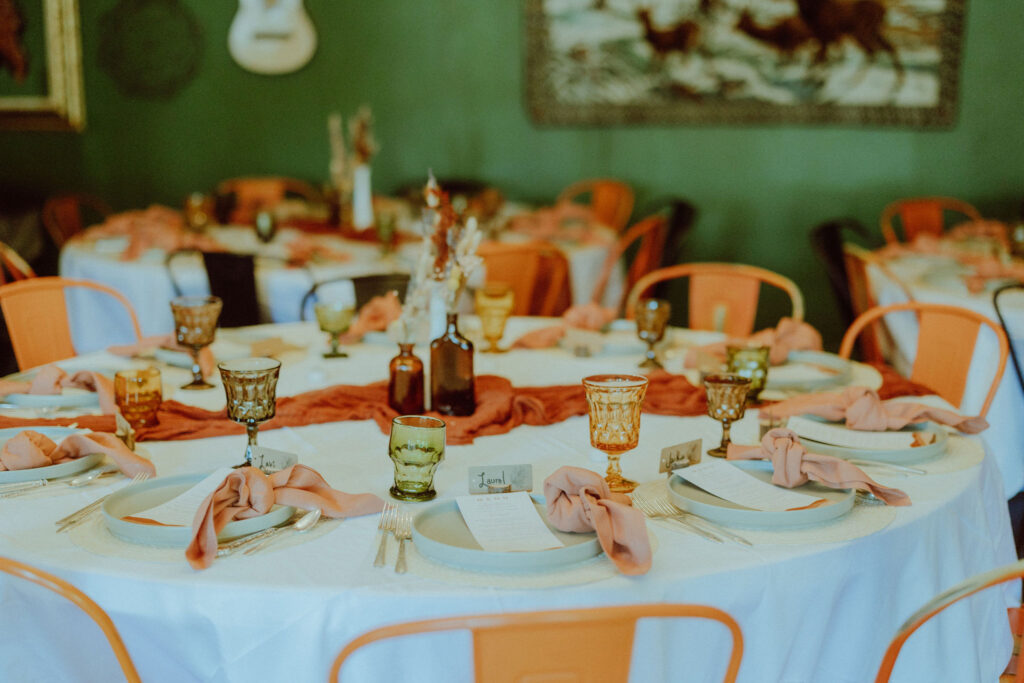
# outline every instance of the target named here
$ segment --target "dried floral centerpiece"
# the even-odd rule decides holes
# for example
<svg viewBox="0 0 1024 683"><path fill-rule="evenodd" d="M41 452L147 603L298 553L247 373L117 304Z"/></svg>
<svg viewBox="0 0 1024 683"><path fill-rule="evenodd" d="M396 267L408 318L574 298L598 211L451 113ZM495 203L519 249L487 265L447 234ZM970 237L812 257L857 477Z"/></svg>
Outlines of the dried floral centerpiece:
<svg viewBox="0 0 1024 683"><path fill-rule="evenodd" d="M352 173L353 192L352 197L352 219L354 227L358 229L367 229L375 224L372 202L372 190L370 162L379 149L373 133L373 119L370 107L363 105L349 122L349 127L354 165Z"/></svg>

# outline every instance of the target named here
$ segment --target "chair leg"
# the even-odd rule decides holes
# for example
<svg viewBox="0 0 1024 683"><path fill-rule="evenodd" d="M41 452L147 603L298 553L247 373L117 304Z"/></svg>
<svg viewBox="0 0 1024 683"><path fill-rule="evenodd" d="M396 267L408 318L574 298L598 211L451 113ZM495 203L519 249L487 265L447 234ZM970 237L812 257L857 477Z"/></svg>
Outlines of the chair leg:
<svg viewBox="0 0 1024 683"><path fill-rule="evenodd" d="M1018 558L1024 558L1024 491L1017 493L1008 503L1009 512Z"/></svg>

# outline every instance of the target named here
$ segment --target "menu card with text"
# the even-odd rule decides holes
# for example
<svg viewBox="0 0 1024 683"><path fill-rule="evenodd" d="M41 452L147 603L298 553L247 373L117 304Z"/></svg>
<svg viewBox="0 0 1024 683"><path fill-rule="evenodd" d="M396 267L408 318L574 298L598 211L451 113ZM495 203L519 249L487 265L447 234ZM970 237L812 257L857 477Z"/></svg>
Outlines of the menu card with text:
<svg viewBox="0 0 1024 683"><path fill-rule="evenodd" d="M718 497L748 508L763 511L786 511L808 507L822 499L774 485L757 478L728 462L720 460L710 460L686 468L675 470L675 474L696 486Z"/></svg>
<svg viewBox="0 0 1024 683"><path fill-rule="evenodd" d="M565 546L545 524L529 494L523 491L511 493L461 496L456 498L457 505L470 531L483 550L497 552L541 551Z"/></svg>

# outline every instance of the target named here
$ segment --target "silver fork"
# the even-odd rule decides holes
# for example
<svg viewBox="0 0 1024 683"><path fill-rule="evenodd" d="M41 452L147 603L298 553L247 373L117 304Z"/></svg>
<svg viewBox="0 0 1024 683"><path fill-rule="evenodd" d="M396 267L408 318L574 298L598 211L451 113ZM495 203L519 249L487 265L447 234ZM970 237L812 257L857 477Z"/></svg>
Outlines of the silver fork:
<svg viewBox="0 0 1024 683"><path fill-rule="evenodd" d="M109 496L109 494L94 501L86 506L55 522L58 526L57 533L66 531L82 523L101 507L103 503ZM140 483L148 480L149 476L147 473L139 473L132 478L130 484Z"/></svg>
<svg viewBox="0 0 1024 683"><path fill-rule="evenodd" d="M407 570L405 548L405 541L411 540L411 515L408 513L401 513L397 519L394 533L399 542L398 555L394 572L400 574L404 574Z"/></svg>
<svg viewBox="0 0 1024 683"><path fill-rule="evenodd" d="M673 522L682 529L701 536L708 540L719 543L724 543L723 539L696 525L675 515L670 515L660 511L654 506L654 501L647 497L634 491L632 495L633 505L641 511L646 516L650 518L662 518L669 522Z"/></svg>
<svg viewBox="0 0 1024 683"><path fill-rule="evenodd" d="M681 509L667 499L661 498L650 500L655 509L661 512L667 517L678 518L697 526L703 527L710 532L735 542L750 546L752 545L748 540L718 525L688 511Z"/></svg>
<svg viewBox="0 0 1024 683"><path fill-rule="evenodd" d="M377 554L373 564L376 567L383 567L386 563L386 549L388 534L393 533L395 528L394 524L397 513L397 508L389 502L386 502L377 526L381 536Z"/></svg>

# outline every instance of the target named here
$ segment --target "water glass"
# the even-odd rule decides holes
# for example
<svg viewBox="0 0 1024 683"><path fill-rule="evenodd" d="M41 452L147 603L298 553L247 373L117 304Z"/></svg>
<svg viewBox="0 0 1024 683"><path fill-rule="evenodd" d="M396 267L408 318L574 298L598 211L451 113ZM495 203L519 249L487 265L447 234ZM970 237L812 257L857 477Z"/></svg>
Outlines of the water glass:
<svg viewBox="0 0 1024 683"><path fill-rule="evenodd" d="M260 424L274 417L276 413L276 387L282 362L269 358L247 358L222 362L218 364L226 396L228 418L246 426L248 442L245 452L245 462L240 466L251 465L253 457L252 450L257 444L258 429Z"/></svg>
<svg viewBox="0 0 1024 683"><path fill-rule="evenodd" d="M504 351L498 345L504 334L505 326L514 306L514 293L508 284L490 283L475 292L475 304L476 312L480 320L483 334L490 346L482 351L489 353L499 353Z"/></svg>
<svg viewBox="0 0 1024 683"><path fill-rule="evenodd" d="M706 391L708 408L708 415L722 423L723 431L721 442L719 446L707 451L708 455L716 457L725 457L730 440L730 433L731 423L742 418L745 412L747 394L749 390L750 380L735 374L723 373L708 376L703 380Z"/></svg>
<svg viewBox="0 0 1024 683"><path fill-rule="evenodd" d="M180 388L187 390L211 389L213 385L205 381L199 361L199 351L214 342L218 319L222 309L222 300L215 296L181 296L171 300L170 305L175 324L176 339L179 344L189 349L192 359L193 380Z"/></svg>
<svg viewBox="0 0 1024 683"><path fill-rule="evenodd" d="M408 501L428 501L436 496L433 481L436 469L444 457L446 437L446 425L444 421L433 417L407 415L395 417L392 422L389 445L389 456L394 466L394 484L390 489L390 495L396 499Z"/></svg>
<svg viewBox="0 0 1024 683"><path fill-rule="evenodd" d="M355 316L355 309L351 304L341 301L319 301L313 306L321 331L329 333L331 346L329 351L323 353L323 358L345 358L349 355L340 349L340 336L348 331Z"/></svg>
<svg viewBox="0 0 1024 683"><path fill-rule="evenodd" d="M606 454L608 461L605 479L612 491L629 493L636 487L637 483L623 477L619 461L622 454L638 446L641 407L649 382L646 377L635 375L608 375L588 376L583 381L588 408L591 445Z"/></svg>
<svg viewBox="0 0 1024 683"><path fill-rule="evenodd" d="M770 346L726 346L727 360L727 371L750 380L747 402L754 403L765 386L768 373Z"/></svg>
<svg viewBox="0 0 1024 683"><path fill-rule="evenodd" d="M114 380L114 400L122 415L133 428L137 429L141 426L158 424L157 412L162 400L162 387L160 370L154 367L142 369L117 371Z"/></svg>

